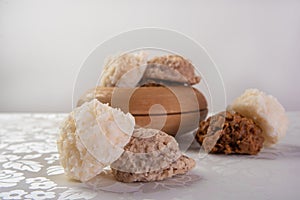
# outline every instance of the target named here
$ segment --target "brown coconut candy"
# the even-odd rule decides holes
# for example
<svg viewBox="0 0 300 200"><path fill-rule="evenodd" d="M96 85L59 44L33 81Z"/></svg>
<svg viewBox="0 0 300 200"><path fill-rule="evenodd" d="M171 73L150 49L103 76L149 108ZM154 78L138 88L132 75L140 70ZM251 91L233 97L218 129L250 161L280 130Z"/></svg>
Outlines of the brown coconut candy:
<svg viewBox="0 0 300 200"><path fill-rule="evenodd" d="M263 146L264 138L262 134L262 129L257 125L250 119L243 116L238 113L236 113L225 111L227 112L222 112L210 117L205 121L200 122L198 130L196 134L196 139L200 145L203 145L205 151L210 153L229 154L247 154L254 155L258 154Z"/></svg>
<svg viewBox="0 0 300 200"><path fill-rule="evenodd" d="M159 130L139 128L135 130L130 141L124 148L125 151L120 158L111 164L112 173L117 180L123 182L141 182L158 181L175 176L176 175L184 174L191 170L196 164L194 160L182 154L175 138Z"/></svg>
<svg viewBox="0 0 300 200"><path fill-rule="evenodd" d="M182 84L193 85L199 83L201 78L195 74L194 67L190 61L183 57L178 55L164 55L166 56L161 56L153 58L147 62L147 67L144 73L144 75L139 85L144 85L150 83L156 83L164 85L178 85Z"/></svg>

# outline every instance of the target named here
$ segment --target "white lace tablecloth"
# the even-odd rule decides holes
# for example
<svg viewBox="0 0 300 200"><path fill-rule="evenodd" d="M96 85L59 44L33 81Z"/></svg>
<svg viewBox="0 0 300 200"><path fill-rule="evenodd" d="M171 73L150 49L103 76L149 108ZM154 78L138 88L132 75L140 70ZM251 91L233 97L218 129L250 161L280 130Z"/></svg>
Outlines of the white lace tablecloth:
<svg viewBox="0 0 300 200"><path fill-rule="evenodd" d="M0 199L68 199L72 200L79 199L176 199L283 199L300 199L299 179L300 175L300 112L288 113L290 124L287 136L278 144L271 148L266 148L257 156L249 156L201 155L195 150L190 150L185 153L197 160L197 166L189 174L159 182L126 184L117 182L108 173L87 183L81 183L70 180L63 174L63 170L58 161L58 155L56 145L59 124L67 114L0 114Z"/></svg>

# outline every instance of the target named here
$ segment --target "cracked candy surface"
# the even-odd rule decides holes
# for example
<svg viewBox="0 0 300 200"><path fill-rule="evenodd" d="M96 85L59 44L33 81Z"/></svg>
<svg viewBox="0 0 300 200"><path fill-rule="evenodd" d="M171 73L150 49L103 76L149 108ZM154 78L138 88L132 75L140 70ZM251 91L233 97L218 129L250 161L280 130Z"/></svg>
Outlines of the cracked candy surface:
<svg viewBox="0 0 300 200"><path fill-rule="evenodd" d="M200 125L196 135L196 139L204 148L206 152L214 153L237 154L247 154L256 155L261 149L263 145L264 139L262 133L261 128L255 124L252 120L241 115L237 113L221 112L209 118L205 121L200 122Z"/></svg>
<svg viewBox="0 0 300 200"><path fill-rule="evenodd" d="M133 136L130 141L125 147L125 151L120 158L111 165L112 170L114 175L117 180L124 182L149 181L161 180L179 174L183 174L195 166L195 162L194 160L183 155L182 154L179 149L178 144L173 137L159 130L139 128L134 131Z"/></svg>
<svg viewBox="0 0 300 200"><path fill-rule="evenodd" d="M160 83L160 81L165 81L182 83L186 83L190 85L192 85L196 84L200 82L200 77L195 75L194 67L191 63L191 62L184 58L178 55L167 55L165 56L155 57L147 62L147 67L143 78L146 84L148 81L147 79L153 80L152 81Z"/></svg>
<svg viewBox="0 0 300 200"><path fill-rule="evenodd" d="M128 144L124 147L125 151L119 159L112 163L111 168L117 169L121 171L132 173L141 173L159 170L167 167L171 163L177 160L181 155L178 144L174 138L163 132L158 130L152 129L148 129L140 128L134 130L133 136Z"/></svg>
<svg viewBox="0 0 300 200"><path fill-rule="evenodd" d="M166 168L154 171L142 173L130 173L121 171L114 169L112 169L113 174L115 178L119 181L124 182L140 182L159 181L164 180L164 179L172 177L176 175L184 174L190 170L195 167L196 163L193 159L186 156L182 155L175 161L169 164Z"/></svg>

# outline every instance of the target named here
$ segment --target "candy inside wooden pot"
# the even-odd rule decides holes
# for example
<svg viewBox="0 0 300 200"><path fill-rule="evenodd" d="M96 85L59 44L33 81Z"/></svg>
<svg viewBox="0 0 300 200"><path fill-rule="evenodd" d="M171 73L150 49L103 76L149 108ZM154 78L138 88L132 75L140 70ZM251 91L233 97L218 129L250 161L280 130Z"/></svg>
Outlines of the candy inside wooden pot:
<svg viewBox="0 0 300 200"><path fill-rule="evenodd" d="M107 103L113 107L119 108L124 112L130 112L135 117L136 125L143 127L159 129L171 135L175 135L178 133L183 133L194 130L198 127L200 121L204 120L208 112L206 100L202 93L193 87L181 86L155 87L120 88L116 87L100 87L100 86L87 91L79 100L77 106L79 106L86 102L96 98L103 103Z"/></svg>

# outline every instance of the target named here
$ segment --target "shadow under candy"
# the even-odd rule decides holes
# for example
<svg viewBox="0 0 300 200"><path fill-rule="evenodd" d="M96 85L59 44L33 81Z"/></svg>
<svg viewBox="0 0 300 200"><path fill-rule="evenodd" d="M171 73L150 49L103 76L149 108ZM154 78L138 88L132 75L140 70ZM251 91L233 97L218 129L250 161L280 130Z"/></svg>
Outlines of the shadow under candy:
<svg viewBox="0 0 300 200"><path fill-rule="evenodd" d="M171 178L166 179L162 181L147 182L125 183L117 181L113 176L110 170L106 170L106 171L100 174L94 178L83 184L87 187L94 190L100 190L108 192L119 193L132 193L136 192L145 193L153 193L168 190L173 190L186 187L191 185L199 181L200 181L201 177L193 172L190 172L184 175L178 175Z"/></svg>

